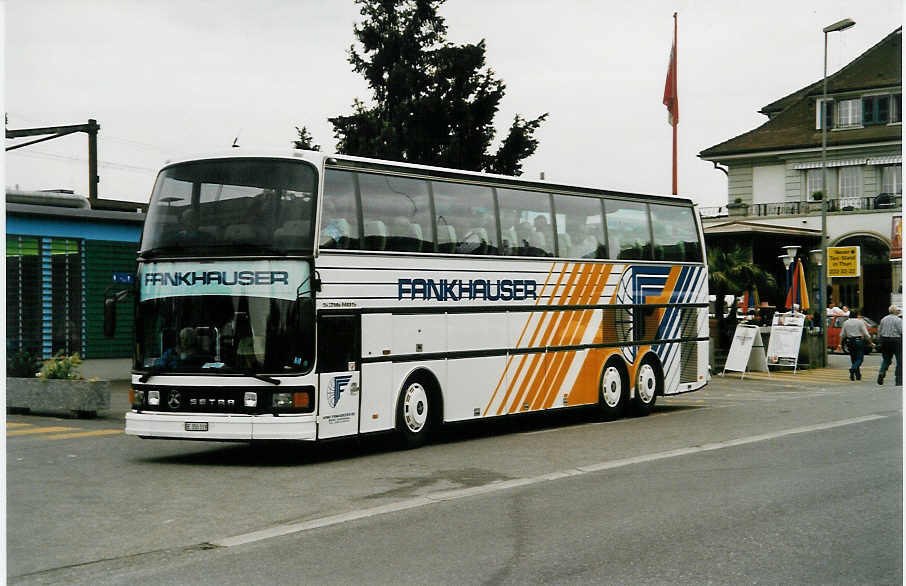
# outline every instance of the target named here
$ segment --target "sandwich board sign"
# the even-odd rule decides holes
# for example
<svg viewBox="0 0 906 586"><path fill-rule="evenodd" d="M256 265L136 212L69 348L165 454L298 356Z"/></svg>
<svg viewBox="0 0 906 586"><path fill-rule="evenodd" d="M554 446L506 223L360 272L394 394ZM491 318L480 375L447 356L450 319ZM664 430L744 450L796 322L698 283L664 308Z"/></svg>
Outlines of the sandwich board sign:
<svg viewBox="0 0 906 586"><path fill-rule="evenodd" d="M740 323L736 329L722 374L729 370L741 372L744 376L747 370L763 372L769 372L765 354L765 350L759 326L749 325Z"/></svg>
<svg viewBox="0 0 906 586"><path fill-rule="evenodd" d="M788 313L776 313L772 319L771 334L767 352L769 365L793 367L795 373L797 369L799 351L804 323L805 314L790 312Z"/></svg>

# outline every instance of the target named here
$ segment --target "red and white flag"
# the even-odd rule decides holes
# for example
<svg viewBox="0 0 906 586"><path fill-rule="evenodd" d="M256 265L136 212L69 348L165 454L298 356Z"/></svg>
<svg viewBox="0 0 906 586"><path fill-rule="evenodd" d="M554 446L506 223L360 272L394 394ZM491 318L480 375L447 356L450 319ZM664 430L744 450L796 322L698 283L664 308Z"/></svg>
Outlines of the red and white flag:
<svg viewBox="0 0 906 586"><path fill-rule="evenodd" d="M676 39L674 39L674 43L671 49L667 74L663 98L663 102L668 111L668 123L674 126L678 125L679 117L679 108L677 86L677 68Z"/></svg>

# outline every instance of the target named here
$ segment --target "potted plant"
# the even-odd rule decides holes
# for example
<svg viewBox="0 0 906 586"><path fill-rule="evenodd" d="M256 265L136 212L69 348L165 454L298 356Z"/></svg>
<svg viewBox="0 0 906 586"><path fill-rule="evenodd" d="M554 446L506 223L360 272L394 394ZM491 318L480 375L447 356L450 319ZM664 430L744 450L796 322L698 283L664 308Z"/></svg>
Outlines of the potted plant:
<svg viewBox="0 0 906 586"><path fill-rule="evenodd" d="M811 198L808 205L810 211L820 211L822 207L822 202L824 195L823 190L816 190L811 194Z"/></svg>
<svg viewBox="0 0 906 586"><path fill-rule="evenodd" d="M47 411L66 411L78 417L95 417L98 411L110 409L110 394L109 381L93 379L87 380L77 372L81 361L78 354L67 356L61 350L52 358L41 363L26 353L16 353L8 363L6 400L8 412Z"/></svg>
<svg viewBox="0 0 906 586"><path fill-rule="evenodd" d="M744 203L743 199L740 197L736 197L733 203L727 205L729 216L743 216L747 215L748 211L748 204Z"/></svg>

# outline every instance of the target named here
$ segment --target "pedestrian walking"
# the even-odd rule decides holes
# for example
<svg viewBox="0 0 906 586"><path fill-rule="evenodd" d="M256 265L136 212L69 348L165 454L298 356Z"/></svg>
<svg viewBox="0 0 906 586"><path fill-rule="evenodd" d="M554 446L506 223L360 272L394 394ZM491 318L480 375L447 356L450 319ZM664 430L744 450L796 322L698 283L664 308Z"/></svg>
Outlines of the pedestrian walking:
<svg viewBox="0 0 906 586"><path fill-rule="evenodd" d="M893 304L889 308L889 314L882 319L879 325L878 333L881 343L882 360L877 380L878 385L882 385L888 368L895 357L896 361L895 372L895 385L902 386L902 320L899 314L899 308Z"/></svg>
<svg viewBox="0 0 906 586"><path fill-rule="evenodd" d="M841 337L844 341L851 357L850 380L861 380L861 373L860 368L863 361L865 345L870 343L870 334L865 323L859 316L859 311L856 309L851 309L849 318L843 324L841 331Z"/></svg>

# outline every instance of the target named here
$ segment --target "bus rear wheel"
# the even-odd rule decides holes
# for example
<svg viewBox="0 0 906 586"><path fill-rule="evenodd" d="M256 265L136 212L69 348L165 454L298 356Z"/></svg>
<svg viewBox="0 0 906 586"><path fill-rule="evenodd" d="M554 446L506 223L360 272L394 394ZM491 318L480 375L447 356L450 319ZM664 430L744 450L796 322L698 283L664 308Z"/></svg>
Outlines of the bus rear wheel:
<svg viewBox="0 0 906 586"><path fill-rule="evenodd" d="M432 429L434 416L430 395L429 384L421 378L411 378L405 384L399 397L397 409L397 430L404 448L416 448L425 444Z"/></svg>
<svg viewBox="0 0 906 586"><path fill-rule="evenodd" d="M635 415L642 416L648 415L654 407L657 395L662 393L663 380L660 374L660 370L652 359L645 359L639 367L636 375L635 394L632 401L632 410Z"/></svg>
<svg viewBox="0 0 906 586"><path fill-rule="evenodd" d="M614 356L606 362L601 377L599 397L599 406L602 417L608 420L617 419L623 415L629 395L629 387L625 366L618 357Z"/></svg>

